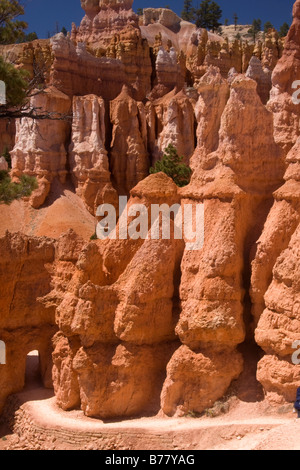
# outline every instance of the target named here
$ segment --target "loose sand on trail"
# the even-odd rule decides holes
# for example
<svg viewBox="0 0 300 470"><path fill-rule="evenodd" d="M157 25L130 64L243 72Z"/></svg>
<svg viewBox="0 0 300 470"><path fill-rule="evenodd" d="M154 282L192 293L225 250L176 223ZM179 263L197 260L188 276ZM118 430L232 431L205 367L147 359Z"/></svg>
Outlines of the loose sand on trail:
<svg viewBox="0 0 300 470"><path fill-rule="evenodd" d="M229 412L213 418L205 416L198 418L163 418L158 416L113 422L104 422L100 420L85 417L80 409L66 412L58 408L51 392L43 389L35 389L22 392L14 397L20 402L20 408L16 413L15 433L11 433L2 425L0 429L0 450L18 449L51 450L97 450L210 450L300 450L300 422L292 411L292 407L284 409L284 413L280 408L271 408L265 401L258 403L246 403L232 397Z"/></svg>

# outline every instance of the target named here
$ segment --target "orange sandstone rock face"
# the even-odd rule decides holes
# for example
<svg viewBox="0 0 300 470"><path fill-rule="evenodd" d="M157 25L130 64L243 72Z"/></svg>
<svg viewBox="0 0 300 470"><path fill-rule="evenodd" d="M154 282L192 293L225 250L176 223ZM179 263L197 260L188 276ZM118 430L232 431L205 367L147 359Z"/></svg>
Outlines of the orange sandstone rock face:
<svg viewBox="0 0 300 470"><path fill-rule="evenodd" d="M164 345L140 347L130 343L124 343L116 346L98 343L88 349L80 349L74 359L73 366L78 375L82 408L87 416L101 417L101 419L117 417L129 417L137 415L142 412L146 414L157 411L159 407L159 394L166 364L169 354L169 348Z"/></svg>
<svg viewBox="0 0 300 470"><path fill-rule="evenodd" d="M50 83L68 96L79 95L96 94L107 99L114 99L120 91L125 80L126 80L124 66L121 61L112 58L102 57L98 58L88 52L85 43L81 43L75 44L61 33L51 38L51 45L54 57L50 75Z"/></svg>
<svg viewBox="0 0 300 470"><path fill-rule="evenodd" d="M72 42L77 43L77 49L81 43L87 43L89 50L98 58L98 64L102 63L98 73L102 82L110 76L110 81L99 94L104 95L104 90L108 93L107 86L113 92L115 82L121 80L127 84L131 84L134 91L134 98L140 101L144 99L146 95L151 89L151 78L152 70L150 54L148 43L142 37L138 24L139 23L138 16L133 12L132 7L133 0L111 1L100 1L93 4L82 2L82 7L87 12L78 29L73 23L72 35L71 36ZM120 93L120 89L109 97L113 99ZM94 66L97 67L97 59ZM94 58L90 56L90 61Z"/></svg>
<svg viewBox="0 0 300 470"><path fill-rule="evenodd" d="M169 415L186 413L191 410L201 413L210 403L210 396L213 402L222 396L232 380L241 373L243 366L242 358L235 348L245 340L246 327L244 323L246 276L249 261L251 242L255 237L262 221L257 217L258 212L262 219L266 217L273 190L280 185L283 166L280 148L275 144L272 134L266 142L267 127L272 125L272 116L262 104L256 92L256 83L239 75L232 83L230 94L220 121L218 148L212 153L206 154L200 133L199 145L192 159L194 171L190 185L181 190L182 196L204 203L205 219L205 238L202 250L194 252L185 250L181 264L181 281L180 288L181 310L176 332L184 346L173 354L167 368L167 376L162 393L162 410ZM220 95L226 90L212 69L212 83ZM208 88L203 87L204 103L208 100ZM262 167L268 168L265 178L261 178ZM216 111L212 106L207 113ZM206 76L206 83L211 81ZM230 361L231 367L226 367ZM261 152L265 144L265 151Z"/></svg>
<svg viewBox="0 0 300 470"><path fill-rule="evenodd" d="M138 30L138 16L133 12L132 8L133 0L98 0L90 2L88 1L81 1L81 5L86 14L78 28L76 28L74 24L72 31L72 39L78 42L83 42L92 43L97 41L103 47L107 47L113 34L115 34L121 31L128 25L132 25Z"/></svg>
<svg viewBox="0 0 300 470"><path fill-rule="evenodd" d="M148 143L152 158L152 166L158 160L162 158L165 149L171 144L176 148L179 155L184 157L185 164L188 164L195 148L195 114L194 110L195 104L195 100L189 97L184 89L177 94L175 89L163 97L158 99L149 101L146 106L146 114L148 133Z"/></svg>
<svg viewBox="0 0 300 470"><path fill-rule="evenodd" d="M44 202L49 192L52 180L57 177L61 183L65 182L67 173L66 168L67 155L66 146L69 130L69 121L63 119L51 121L51 125L49 125L50 120L33 120L29 118L23 118L16 121L16 143L11 153L12 161L12 177L19 177L23 174L32 175L38 177L39 189L31 195L31 205L36 208L40 207ZM69 114L71 103L68 97L54 88L50 88L44 92L36 95L31 98L31 106L41 110L52 114L56 116Z"/></svg>
<svg viewBox="0 0 300 470"><path fill-rule="evenodd" d="M217 68L210 67L205 75L201 78L197 84L197 90L199 94L199 97L195 107L195 114L197 125L196 138L197 136L197 152L192 156L190 164L193 169L204 157L217 149L219 140L218 134L220 126L220 120L229 96L229 85L221 76L219 69Z"/></svg>
<svg viewBox="0 0 300 470"><path fill-rule="evenodd" d="M127 194L135 185L149 174L149 161L147 149L147 140L146 119L144 106L142 102L137 102L130 96L128 88L124 86L120 95L110 103L110 118L112 125L112 136L110 154L112 176L118 189L119 194Z"/></svg>
<svg viewBox="0 0 300 470"><path fill-rule="evenodd" d="M280 41L274 32L267 33L264 46L231 43L183 21L167 9L146 12L141 27L132 9L132 0L81 1L86 14L79 28L73 27L71 39L58 34L39 51L37 45L17 47L18 63L32 72L33 64L39 55L47 64L48 92L33 97L31 103L53 113L68 113L73 120L30 121L24 118L16 123L16 140L12 153L12 176L35 175L40 183L29 202L34 209L50 205L46 216L44 207L38 211L18 206L18 221L25 217L29 233L45 234L49 229L56 240L9 234L2 238L0 249L1 302L0 338L7 342L7 358L12 367L5 367L0 389L0 409L9 394L21 389L24 381L24 352L39 348L44 382L50 386L51 338L53 342L53 383L58 405L65 410L81 407L86 415L105 419L157 413L160 409L168 416L180 416L190 412L200 413L224 395L230 384L243 371L243 358L237 346L253 337L266 354L258 364L257 376L271 400L292 400L300 377L299 366L292 364L293 342L299 339L299 175L299 109L292 101L292 82L298 79L300 2L295 2L294 19L281 59ZM90 241L91 216L102 202L118 205L117 195L130 195L126 210L140 203L149 210L152 204L204 204L205 235L203 248L192 252L182 240L151 240L112 239ZM180 190L164 173L148 176L150 166L159 158L169 143L173 144L193 169L191 184ZM56 219L57 208L74 207L80 198L81 205L75 216L83 220L79 235L72 230L58 236L69 223L68 213ZM65 205L67 182L75 197ZM5 143L12 143L15 129L10 129ZM270 73L273 69L271 97L269 101ZM131 215L127 222L127 229L135 218ZM248 319L252 307L253 320ZM120 233L121 221L115 230Z"/></svg>
<svg viewBox="0 0 300 470"><path fill-rule="evenodd" d="M270 212L263 232L258 243L257 253L253 263L252 288L253 307L258 326L255 331L255 339L267 355L261 360L258 366L258 379L263 385L270 400L277 402L283 400L292 401L296 389L299 384L300 374L300 367L292 358L296 350L294 342L299 340L300 317L299 312L299 216L299 138L287 157L288 166L285 176L286 183L276 191L274 204Z"/></svg>
<svg viewBox="0 0 300 470"><path fill-rule="evenodd" d="M280 143L286 154L292 147L300 134L299 125L299 105L294 103L292 97L295 90L292 87L293 82L300 79L300 2L297 0L294 5L293 10L293 22L285 41L285 45L281 59L278 62L273 72L272 79L273 86L271 91L270 100L268 104L269 109L273 112L274 120L274 133L276 142Z"/></svg>
<svg viewBox="0 0 300 470"><path fill-rule="evenodd" d="M171 416L176 414L180 416L188 414L189 412L200 413L204 410L212 406L227 390L232 380L238 378L243 366L241 356L236 352L219 352L195 351L184 345L176 350L167 366L167 378L162 389L161 400L162 408L166 415Z"/></svg>
<svg viewBox="0 0 300 470"><path fill-rule="evenodd" d="M117 199L117 195L111 184L108 156L105 147L105 104L103 99L93 95L89 95L82 97L74 97L73 102L73 116L71 142L69 153L70 169L74 180L77 193L85 202L92 213L95 214L97 207L105 202L113 202Z"/></svg>
<svg viewBox="0 0 300 470"><path fill-rule="evenodd" d="M6 398L11 394L22 390L24 385L26 358L27 354L33 350L38 350L40 354L40 371L44 385L51 388L52 384L51 375L52 362L51 357L52 346L51 341L54 334L57 330L54 320L54 308L47 309L39 302L39 298L44 296L50 289L50 276L45 266L48 263L52 263L54 259L54 244L52 239L43 238L27 237L21 234L11 234L7 233L0 241L1 259L0 263L1 283L1 290L0 303L1 307L0 330L0 337L6 346L6 365L1 365L0 386L0 412L2 411Z"/></svg>
<svg viewBox="0 0 300 470"><path fill-rule="evenodd" d="M166 365L177 344L174 328L177 316L174 300L178 291L178 270L183 248L181 240L107 240L85 244L72 231L58 241L56 264L53 270L53 291L44 297L45 306L56 304L56 322L60 331L54 342L54 386L59 405L68 410L79 400L86 415L108 418L158 411L160 394L165 376ZM174 202L179 200L175 184L164 173L148 177L133 189L128 206L143 202L148 208L151 202ZM110 271L111 258L116 251L120 262L117 273Z"/></svg>
<svg viewBox="0 0 300 470"><path fill-rule="evenodd" d="M251 292L253 314L256 324L255 337L256 341L266 353L258 365L257 377L264 387L268 398L274 402L293 401L296 389L299 385L300 369L293 357L296 350L294 342L299 340L298 286L299 204L299 106L292 102L293 82L299 78L299 40L300 2L296 0L293 11L293 22L286 40L283 54L273 72L273 86L268 107L274 114L274 137L283 149L286 156L286 172L284 177L285 183L274 194L274 203L270 211L262 233L256 244L255 255L252 265Z"/></svg>
<svg viewBox="0 0 300 470"><path fill-rule="evenodd" d="M44 204L50 192L53 179L57 174L62 182L69 172L78 191L91 212L95 211L95 205L104 199L108 202L114 200L114 191L108 184L106 158L98 160L97 175L79 162L80 157L74 153L73 147L80 146L74 127L86 116L82 108L75 106L72 114L70 102L76 96L96 95L102 101L100 118L105 120L105 139L100 145L106 149L116 189L124 195L148 173L149 166L159 158L169 142L175 145L188 162L194 150L196 121L193 109L197 94L195 90L212 65L218 66L223 79L227 76L229 69L234 66L238 72L246 71L252 54L256 54L263 62L264 67L272 69L277 59L271 60L272 53L263 56L263 48L242 50L237 42L230 44L219 36L196 29L195 25L182 21L171 10L165 9L146 11L141 26L132 8L132 0L117 1L81 2L86 14L78 30L74 25L71 37L66 37L61 33L46 41L35 41L27 45L19 45L14 48L3 46L3 54L32 74L36 63L44 68L44 78L52 92L47 98L43 95L33 98L32 105L40 106L50 112L69 112L71 118L74 114L72 141L68 151L65 144L69 137L69 126L62 121L53 121L51 127L55 138L50 150L42 140L48 142L49 122L34 122L33 133L26 133L27 120L18 123L16 142L13 154L15 176L28 171L39 176L39 188L31 198L31 204L35 209ZM258 92L266 101L269 88L264 81L265 75L251 74L258 82ZM268 50L276 50L278 39L269 34ZM200 108L196 117L199 130L206 127ZM210 132L207 126L205 139L216 139L214 132ZM122 91L124 85L128 89L127 98ZM167 93L172 93L172 100L168 101ZM51 169L47 162L51 153ZM99 184L105 188L99 193ZM223 110L221 102L219 116Z"/></svg>

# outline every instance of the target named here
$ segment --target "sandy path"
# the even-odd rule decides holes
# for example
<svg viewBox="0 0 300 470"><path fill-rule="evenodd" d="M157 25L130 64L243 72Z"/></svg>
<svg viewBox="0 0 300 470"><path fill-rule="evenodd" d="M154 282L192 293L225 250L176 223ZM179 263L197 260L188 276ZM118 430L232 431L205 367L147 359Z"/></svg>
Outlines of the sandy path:
<svg viewBox="0 0 300 470"><path fill-rule="evenodd" d="M203 417L195 419L191 418L165 418L157 417L136 419L105 423L99 420L85 417L80 410L65 412L57 407L54 397L49 397L50 392L43 389L26 390L16 396L22 405L17 413L17 428L14 435L4 434L6 430L2 429L2 441L0 438L0 449L14 448L19 449L31 448L36 449L82 449L161 450L278 450L300 450L300 420L296 420L291 410L282 414L268 406L266 402L256 403L246 403L233 399L230 411L223 415L213 418Z"/></svg>

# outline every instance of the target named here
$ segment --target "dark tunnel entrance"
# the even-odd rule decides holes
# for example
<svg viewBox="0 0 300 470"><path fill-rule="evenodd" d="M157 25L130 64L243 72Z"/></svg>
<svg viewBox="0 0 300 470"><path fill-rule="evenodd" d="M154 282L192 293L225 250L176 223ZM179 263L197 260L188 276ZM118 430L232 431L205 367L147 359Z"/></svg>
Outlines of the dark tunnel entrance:
<svg viewBox="0 0 300 470"><path fill-rule="evenodd" d="M38 388L43 386L40 367L40 358L39 351L35 350L34 350L30 352L29 352L26 358L25 379L25 384L24 389L34 388Z"/></svg>

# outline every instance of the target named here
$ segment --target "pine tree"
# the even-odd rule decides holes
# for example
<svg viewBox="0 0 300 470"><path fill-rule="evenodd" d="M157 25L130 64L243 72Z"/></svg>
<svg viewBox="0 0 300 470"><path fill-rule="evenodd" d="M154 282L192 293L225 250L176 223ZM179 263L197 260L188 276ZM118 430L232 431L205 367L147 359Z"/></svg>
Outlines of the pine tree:
<svg viewBox="0 0 300 470"><path fill-rule="evenodd" d="M289 27L288 23L285 22L280 28L279 32L279 36L282 37L286 37L289 31Z"/></svg>
<svg viewBox="0 0 300 470"><path fill-rule="evenodd" d="M182 163L183 157L179 157L176 148L171 144L169 144L165 151L163 156L161 160L156 162L155 166L152 168L150 168L150 174L156 174L154 173L164 172L168 176L173 179L176 185L180 187L186 186L190 181L192 170L184 163Z"/></svg>
<svg viewBox="0 0 300 470"><path fill-rule="evenodd" d="M233 18L235 27L235 31L236 31L238 22L238 18L239 20L237 13L234 13Z"/></svg>
<svg viewBox="0 0 300 470"><path fill-rule="evenodd" d="M199 9L196 10L196 26L199 28L203 28L210 29L216 31L219 27L221 25L220 20L222 16L222 11L220 7L216 2L209 0L203 0L200 5Z"/></svg>
<svg viewBox="0 0 300 470"><path fill-rule="evenodd" d="M37 93L37 89L41 92L46 87L44 77L45 72L42 64L35 64L34 71L34 76L31 78L29 73L24 69L18 69L12 63L8 62L0 54L0 81L4 83L0 83L0 119L7 118L21 118L26 117L34 119L53 119L66 120L70 118L70 115L58 113L54 115L47 110L42 111L37 107L30 107L30 98ZM27 27L27 23L16 20L17 17L24 14L24 8L21 1L13 0L0 0L0 44L20 42L27 39L24 31ZM38 36L34 33L28 35L30 40ZM1 99L5 96L5 99Z"/></svg>
<svg viewBox="0 0 300 470"><path fill-rule="evenodd" d="M195 10L192 5L193 4L192 0L184 0L184 5L183 10L181 14L181 18L186 21L193 22L194 20L195 14Z"/></svg>
<svg viewBox="0 0 300 470"><path fill-rule="evenodd" d="M25 35L24 31L28 26L26 22L15 19L24 14L24 7L16 0L0 0L0 44L9 44L19 42L23 40Z"/></svg>
<svg viewBox="0 0 300 470"><path fill-rule="evenodd" d="M32 32L27 34L26 33L24 40L24 42L31 42L38 39L38 37L36 33L37 32Z"/></svg>
<svg viewBox="0 0 300 470"><path fill-rule="evenodd" d="M257 35L261 30L261 20L259 19L254 19L251 27L248 31L248 33L252 36L254 43L256 40Z"/></svg>
<svg viewBox="0 0 300 470"><path fill-rule="evenodd" d="M270 23L269 21L265 23L264 26L264 32L265 34L269 32L268 31L271 29L274 29L274 27L271 22Z"/></svg>
<svg viewBox="0 0 300 470"><path fill-rule="evenodd" d="M28 74L25 70L20 69L16 69L11 63L6 62L1 55L0 58L0 78L6 85L6 108L13 106L17 106L23 104L26 98L26 91L28 86L28 82L26 78Z"/></svg>

